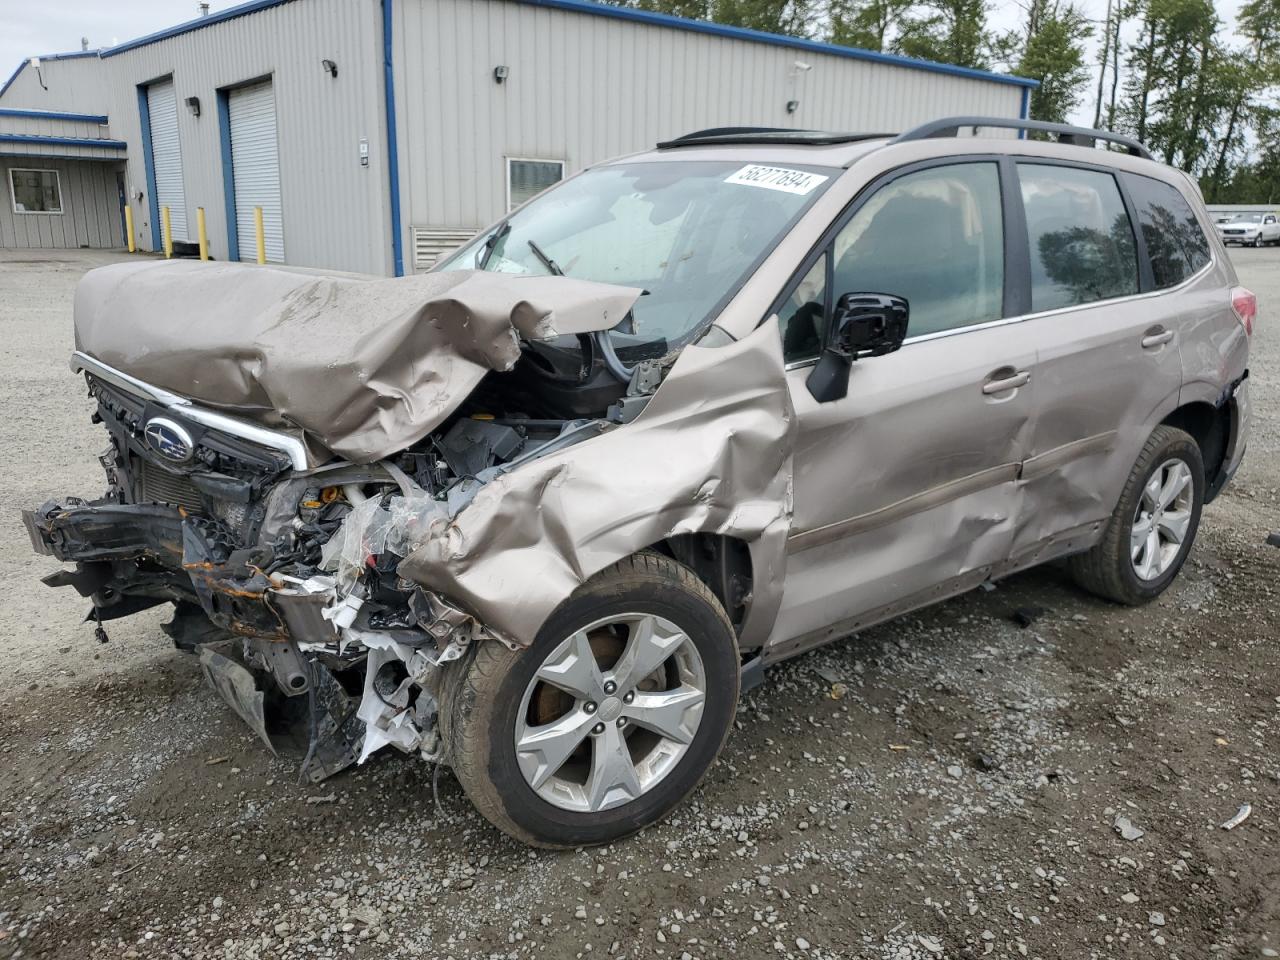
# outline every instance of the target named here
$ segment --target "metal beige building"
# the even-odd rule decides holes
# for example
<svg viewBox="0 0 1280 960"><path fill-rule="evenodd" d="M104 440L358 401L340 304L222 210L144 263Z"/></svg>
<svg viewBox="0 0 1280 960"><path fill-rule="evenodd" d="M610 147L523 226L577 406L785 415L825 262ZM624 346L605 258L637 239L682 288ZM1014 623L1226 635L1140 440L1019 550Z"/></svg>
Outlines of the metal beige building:
<svg viewBox="0 0 1280 960"><path fill-rule="evenodd" d="M266 260L323 268L395 275L429 268L435 258L540 189L591 164L700 128L739 125L894 132L939 115L1025 116L1032 81L578 0L254 0L112 48L24 60L0 91L0 162L9 196L0 213L0 246L124 246L124 205L131 207L136 245L145 251L162 249L162 210L167 207L172 240L194 244L202 210L212 257L255 260L259 207Z"/></svg>

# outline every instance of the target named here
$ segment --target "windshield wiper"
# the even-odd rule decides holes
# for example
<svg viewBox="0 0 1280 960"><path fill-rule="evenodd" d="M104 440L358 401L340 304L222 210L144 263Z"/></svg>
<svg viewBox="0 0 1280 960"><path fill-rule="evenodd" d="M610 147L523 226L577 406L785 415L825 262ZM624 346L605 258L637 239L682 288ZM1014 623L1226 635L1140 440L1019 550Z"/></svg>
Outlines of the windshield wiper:
<svg viewBox="0 0 1280 960"><path fill-rule="evenodd" d="M564 272L554 260L552 260L532 239L528 241L529 247L542 264L552 275L559 276L565 276Z"/></svg>
<svg viewBox="0 0 1280 960"><path fill-rule="evenodd" d="M512 230L509 220L501 223L486 240L483 246L483 251L476 264L477 269L485 270L498 244Z"/></svg>

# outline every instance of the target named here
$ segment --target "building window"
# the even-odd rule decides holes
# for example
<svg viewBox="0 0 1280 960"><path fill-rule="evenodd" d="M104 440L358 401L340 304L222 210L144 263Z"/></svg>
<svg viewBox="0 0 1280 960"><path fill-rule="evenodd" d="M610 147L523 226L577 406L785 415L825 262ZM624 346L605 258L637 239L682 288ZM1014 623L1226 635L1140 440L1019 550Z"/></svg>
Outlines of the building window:
<svg viewBox="0 0 1280 960"><path fill-rule="evenodd" d="M564 173L564 162L555 160L540 160L507 158L507 189L508 211L513 210L549 186L563 179Z"/></svg>
<svg viewBox="0 0 1280 960"><path fill-rule="evenodd" d="M30 213L59 214L63 213L58 172L54 170L10 168L9 175L12 204L15 213Z"/></svg>

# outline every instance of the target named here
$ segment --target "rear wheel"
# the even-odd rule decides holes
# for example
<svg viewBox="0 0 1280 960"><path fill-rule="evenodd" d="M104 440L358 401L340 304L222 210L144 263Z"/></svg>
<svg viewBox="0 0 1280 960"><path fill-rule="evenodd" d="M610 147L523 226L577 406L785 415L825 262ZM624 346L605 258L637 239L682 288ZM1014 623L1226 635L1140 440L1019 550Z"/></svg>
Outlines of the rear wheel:
<svg viewBox="0 0 1280 960"><path fill-rule="evenodd" d="M1149 602L1165 590L1178 574L1194 542L1201 513L1205 486L1203 462L1197 442L1183 430L1161 425L1153 431L1137 461L1100 542L1089 551L1072 558L1069 566L1076 581L1089 591L1122 604L1133 605Z"/></svg>
<svg viewBox="0 0 1280 960"><path fill-rule="evenodd" d="M624 560L591 579L557 609L529 648L512 651L494 641L479 645L473 661L447 687L442 713L454 771L474 805L495 825L520 840L540 846L568 847L609 842L661 819L695 787L721 750L737 707L739 662L734 631L716 597L687 568L665 556L646 552Z"/></svg>

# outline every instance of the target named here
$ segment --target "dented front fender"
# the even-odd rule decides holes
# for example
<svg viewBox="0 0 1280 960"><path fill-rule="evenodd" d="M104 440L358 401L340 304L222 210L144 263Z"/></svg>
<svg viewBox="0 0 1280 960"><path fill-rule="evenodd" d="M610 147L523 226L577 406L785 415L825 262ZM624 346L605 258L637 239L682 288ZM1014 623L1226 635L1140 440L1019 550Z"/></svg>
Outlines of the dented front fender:
<svg viewBox="0 0 1280 960"><path fill-rule="evenodd" d="M629 424L524 465L487 483L454 519L412 550L397 568L400 575L435 590L461 604L493 630L521 644L530 644L554 609L592 575L624 557L678 534L715 533L747 541L752 555L755 587L743 637L766 631L779 602L785 562L785 540L791 517L790 476L795 423L784 374L781 343L775 319L740 341L716 348L687 347L639 417Z"/></svg>

